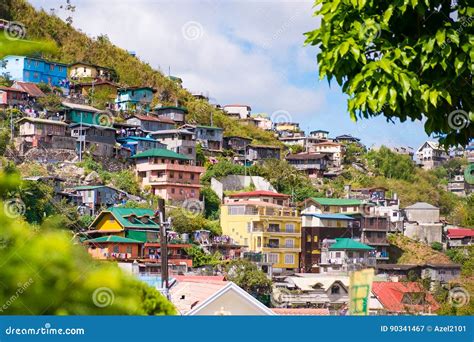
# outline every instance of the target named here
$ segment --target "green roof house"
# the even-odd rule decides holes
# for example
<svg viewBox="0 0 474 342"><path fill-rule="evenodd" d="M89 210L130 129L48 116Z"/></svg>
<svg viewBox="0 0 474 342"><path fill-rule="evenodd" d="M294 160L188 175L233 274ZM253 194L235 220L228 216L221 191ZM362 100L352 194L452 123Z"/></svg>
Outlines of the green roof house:
<svg viewBox="0 0 474 342"><path fill-rule="evenodd" d="M342 274L361 269L375 267L376 263L375 252L374 248L355 240L348 238L337 238L334 240L326 240L322 242L323 245L321 255L321 259L319 266L321 273L342 273Z"/></svg>

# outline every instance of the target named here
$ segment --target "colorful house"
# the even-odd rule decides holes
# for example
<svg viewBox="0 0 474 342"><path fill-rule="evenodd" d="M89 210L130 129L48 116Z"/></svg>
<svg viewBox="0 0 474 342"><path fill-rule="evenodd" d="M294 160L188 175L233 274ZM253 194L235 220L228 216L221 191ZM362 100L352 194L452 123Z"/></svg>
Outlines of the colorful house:
<svg viewBox="0 0 474 342"><path fill-rule="evenodd" d="M301 219L297 211L289 206L290 196L269 191L254 191L230 195L221 207L221 215L220 220L223 234L230 236L237 244L246 246L250 252L262 253L264 257L264 262L271 263L273 268L273 273L281 273L285 271L295 271L299 269L299 254L301 250Z"/></svg>
<svg viewBox="0 0 474 342"><path fill-rule="evenodd" d="M19 129L20 150L24 151L30 148L45 147L50 147L56 137L64 137L66 133L67 124L63 122L29 117L24 117L17 121Z"/></svg>
<svg viewBox="0 0 474 342"><path fill-rule="evenodd" d="M196 141L193 133L185 129L173 129L169 130L162 130L150 133L153 138L166 145L166 148L177 153L184 155L189 158L195 162L196 160Z"/></svg>
<svg viewBox="0 0 474 342"><path fill-rule="evenodd" d="M83 62L77 62L69 65L69 75L70 79L74 80L78 80L86 78L91 79L100 79L104 80L111 81L114 75L114 70L110 68L100 66L89 63Z"/></svg>
<svg viewBox="0 0 474 342"><path fill-rule="evenodd" d="M115 205L125 203L129 196L126 192L109 186L103 185L89 185L87 186L77 186L72 189L74 193L81 196L81 205L86 207L90 209L90 212L94 215L97 210L101 207L107 207L111 205Z"/></svg>
<svg viewBox="0 0 474 342"><path fill-rule="evenodd" d="M152 115L134 114L127 119L127 124L135 126L139 128L144 132L149 133L164 130L169 130L175 128L175 122L171 119L163 117L159 117Z"/></svg>
<svg viewBox="0 0 474 342"><path fill-rule="evenodd" d="M11 79L17 81L37 83L45 83L55 87L63 87L67 86L67 64L49 61L42 59L23 56L10 55L3 58L6 63L4 67L0 67L0 73L8 73Z"/></svg>
<svg viewBox="0 0 474 342"><path fill-rule="evenodd" d="M110 124L110 119L105 120L101 120L101 118L105 118L109 114L91 106L65 102L61 103L64 108L65 116L65 121L71 123L81 123L92 125L99 125L104 124L105 127Z"/></svg>
<svg viewBox="0 0 474 342"><path fill-rule="evenodd" d="M114 259L123 260L139 258L143 242L140 241L113 235L109 235L87 240L83 242L88 248L88 252L94 259Z"/></svg>
<svg viewBox="0 0 474 342"><path fill-rule="evenodd" d="M305 208L310 209L314 212L318 210L322 213L326 213L328 214L332 213L349 214L356 214L361 213L361 206L363 202L357 199L331 198L319 198L313 197L305 200L304 204Z"/></svg>
<svg viewBox="0 0 474 342"><path fill-rule="evenodd" d="M199 181L200 176L204 171L204 167L194 166L190 158L172 151L158 148L145 151L132 157L135 162L135 167L136 173L142 186L150 186L153 194L157 195L166 200L179 201L183 201L187 199L199 199L201 185Z"/></svg>
<svg viewBox="0 0 474 342"><path fill-rule="evenodd" d="M87 124L85 123L74 123L69 126L71 130L71 137L76 139L76 148L78 152L88 151L97 156L101 156L110 157L114 155L116 149L115 142L115 129L111 127Z"/></svg>
<svg viewBox="0 0 474 342"><path fill-rule="evenodd" d="M160 117L161 117L167 118L172 120L177 124L182 126L185 122L185 116L188 112L187 108L185 107L171 106L164 106L162 107L157 107L154 109L154 113L155 113Z"/></svg>
<svg viewBox="0 0 474 342"><path fill-rule="evenodd" d="M153 94L156 93L156 90L150 87L129 87L118 89L117 93L116 104L116 109L120 111L132 111L139 110L149 112L151 103L153 99Z"/></svg>
<svg viewBox="0 0 474 342"><path fill-rule="evenodd" d="M205 150L218 152L222 151L223 143L223 129L215 126L193 125L188 124L181 127L194 133L196 141L202 146Z"/></svg>
<svg viewBox="0 0 474 342"><path fill-rule="evenodd" d="M138 153L143 152L150 149L155 149L157 148L166 149L166 145L152 138L148 137L130 136L122 138L117 138L117 142L121 143L123 147L131 149L131 154L132 156Z"/></svg>
<svg viewBox="0 0 474 342"><path fill-rule="evenodd" d="M18 106L26 104L28 99L28 94L24 91L9 87L6 87L0 86L0 107L6 108L7 107L18 107Z"/></svg>
<svg viewBox="0 0 474 342"><path fill-rule="evenodd" d="M370 267L375 267L376 263L374 248L355 240L348 238L337 238L333 241L328 240L323 243L321 256L321 260L319 263L321 273L331 273L348 272Z"/></svg>

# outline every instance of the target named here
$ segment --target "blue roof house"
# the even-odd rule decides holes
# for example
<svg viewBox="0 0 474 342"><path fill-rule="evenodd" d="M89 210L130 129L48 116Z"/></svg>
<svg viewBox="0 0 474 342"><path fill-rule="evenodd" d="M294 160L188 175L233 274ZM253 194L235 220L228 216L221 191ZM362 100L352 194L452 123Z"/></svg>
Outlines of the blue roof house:
<svg viewBox="0 0 474 342"><path fill-rule="evenodd" d="M0 65L0 73L8 73L12 80L24 82L39 83L45 83L55 87L62 87L66 88L68 84L67 77L67 64L55 62L47 61L43 59L23 56L9 55L3 58L4 65Z"/></svg>
<svg viewBox="0 0 474 342"><path fill-rule="evenodd" d="M167 147L166 145L152 138L147 137L129 136L128 137L118 138L117 140L122 146L130 149L132 156L138 153L151 149L158 149L156 148L166 149Z"/></svg>
<svg viewBox="0 0 474 342"><path fill-rule="evenodd" d="M150 106L153 98L153 94L157 91L150 87L128 87L118 89L117 93L116 104L117 110L124 111L129 111L142 110L148 112L150 111Z"/></svg>

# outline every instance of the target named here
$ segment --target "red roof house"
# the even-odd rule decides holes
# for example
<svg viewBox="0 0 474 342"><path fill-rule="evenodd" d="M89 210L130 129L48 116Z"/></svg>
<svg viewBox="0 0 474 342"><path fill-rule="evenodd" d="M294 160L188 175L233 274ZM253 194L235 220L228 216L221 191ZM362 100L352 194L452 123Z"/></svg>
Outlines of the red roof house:
<svg viewBox="0 0 474 342"><path fill-rule="evenodd" d="M372 291L373 293L382 305L388 314L431 313L439 309L440 305L436 301L433 296L418 283L414 282L374 282L372 286Z"/></svg>

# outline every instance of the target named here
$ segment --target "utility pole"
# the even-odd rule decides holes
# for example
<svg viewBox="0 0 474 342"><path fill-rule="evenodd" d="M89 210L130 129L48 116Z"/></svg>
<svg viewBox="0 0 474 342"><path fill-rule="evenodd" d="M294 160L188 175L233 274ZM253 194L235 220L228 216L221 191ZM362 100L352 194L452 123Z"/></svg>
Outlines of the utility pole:
<svg viewBox="0 0 474 342"><path fill-rule="evenodd" d="M154 215L159 214L160 230L160 244L161 266L161 285L162 289L165 289L167 294L169 286L168 263L168 255L167 236L166 231L168 224L165 220L165 203L164 199L158 199L158 212Z"/></svg>
<svg viewBox="0 0 474 342"><path fill-rule="evenodd" d="M82 129L83 117L83 113L81 110L80 122L79 139L78 137L79 143L79 160L81 163L82 159Z"/></svg>

